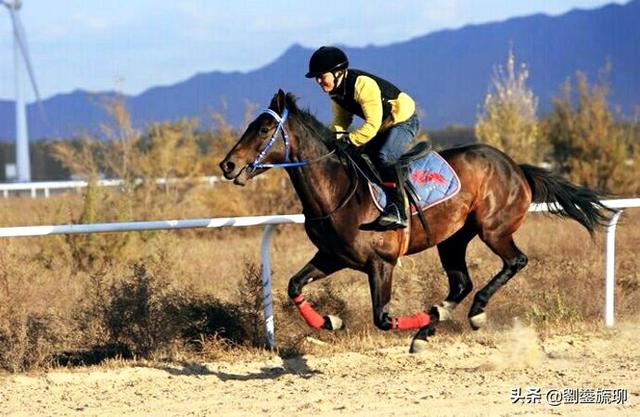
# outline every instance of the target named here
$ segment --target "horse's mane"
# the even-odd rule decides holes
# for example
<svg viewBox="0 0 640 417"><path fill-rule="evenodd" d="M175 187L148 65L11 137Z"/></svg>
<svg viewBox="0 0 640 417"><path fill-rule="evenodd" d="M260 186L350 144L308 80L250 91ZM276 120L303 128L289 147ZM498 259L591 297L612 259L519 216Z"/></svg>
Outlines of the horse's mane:
<svg viewBox="0 0 640 417"><path fill-rule="evenodd" d="M312 137L317 139L323 143L326 146L330 148L334 148L335 139L335 135L307 109L298 108L296 96L291 93L286 93L286 104L290 114L292 115L308 130Z"/></svg>

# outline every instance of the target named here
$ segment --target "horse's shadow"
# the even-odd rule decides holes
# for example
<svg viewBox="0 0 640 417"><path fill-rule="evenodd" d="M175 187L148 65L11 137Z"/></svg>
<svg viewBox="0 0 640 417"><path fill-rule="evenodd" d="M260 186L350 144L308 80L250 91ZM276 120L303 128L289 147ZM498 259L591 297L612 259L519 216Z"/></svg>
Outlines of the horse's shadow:
<svg viewBox="0 0 640 417"><path fill-rule="evenodd" d="M284 359L282 366L266 366L261 368L259 372L237 373L232 373L221 371L211 370L207 364L195 363L186 363L179 367L162 367L161 369L175 376L217 376L222 382L231 381L239 381L262 380L276 379L286 375L294 375L306 379L310 378L317 374L322 374L322 371L310 368L306 359L302 356L297 356Z"/></svg>

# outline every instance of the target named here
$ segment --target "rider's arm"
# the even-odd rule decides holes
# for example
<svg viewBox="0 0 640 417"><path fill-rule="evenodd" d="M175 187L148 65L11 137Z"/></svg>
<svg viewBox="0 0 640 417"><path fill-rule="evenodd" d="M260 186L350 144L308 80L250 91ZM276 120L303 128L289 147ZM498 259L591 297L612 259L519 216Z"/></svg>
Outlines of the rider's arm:
<svg viewBox="0 0 640 417"><path fill-rule="evenodd" d="M363 145L375 137L380 129L382 122L383 109L382 105L380 89L378 85L372 78L361 75L356 80L354 98L360 105L363 111L364 119L363 123L355 130L351 132L349 136L352 143L358 146Z"/></svg>
<svg viewBox="0 0 640 417"><path fill-rule="evenodd" d="M346 132L351 124L353 119L353 115L349 112L340 106L339 104L332 100L332 108L333 118L329 126L330 130L335 133Z"/></svg>

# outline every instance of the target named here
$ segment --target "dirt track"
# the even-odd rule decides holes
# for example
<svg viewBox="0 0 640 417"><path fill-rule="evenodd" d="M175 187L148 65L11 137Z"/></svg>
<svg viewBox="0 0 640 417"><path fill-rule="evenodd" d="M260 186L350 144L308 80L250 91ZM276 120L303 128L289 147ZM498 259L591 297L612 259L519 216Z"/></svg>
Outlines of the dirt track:
<svg viewBox="0 0 640 417"><path fill-rule="evenodd" d="M535 416L640 416L640 325L618 325L617 330L585 335L577 334L549 337L542 341L531 328L518 328L486 336L477 333L433 339L430 352L410 355L405 345L367 352L311 355L284 361L278 357L237 363L205 363L188 366L142 367L107 369L94 368L72 371L55 371L33 376L19 375L0 377L0 415L21 416L258 416L265 415L282 416L329 415L362 416L496 416L530 415ZM564 400L557 406L551 406L546 393L553 389L582 389L583 398L580 404L571 404ZM587 403L589 391L583 389L623 389L628 394L624 404L615 404L616 394L608 400L598 397L599 404ZM525 400L512 404L512 389L520 389ZM525 403L539 398L535 393L527 397L528 388L540 388L539 404Z"/></svg>

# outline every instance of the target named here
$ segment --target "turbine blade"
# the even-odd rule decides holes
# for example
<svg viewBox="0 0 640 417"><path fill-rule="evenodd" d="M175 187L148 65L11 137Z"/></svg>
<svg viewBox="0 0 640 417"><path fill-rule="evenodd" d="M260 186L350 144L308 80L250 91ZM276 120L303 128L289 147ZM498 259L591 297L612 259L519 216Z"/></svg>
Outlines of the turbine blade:
<svg viewBox="0 0 640 417"><path fill-rule="evenodd" d="M35 94L41 119L43 123L48 124L48 119L40 95L32 64L31 63L30 56L27 44L25 31L18 13L17 13L15 8L9 7L9 9L13 25L14 33L19 49L22 54L33 89Z"/></svg>
<svg viewBox="0 0 640 417"><path fill-rule="evenodd" d="M13 8L9 8L14 30L14 35L16 38L18 45L23 57L32 86L38 102L41 102L39 91L36 80L34 71L31 62L27 44L25 32L18 13Z"/></svg>

